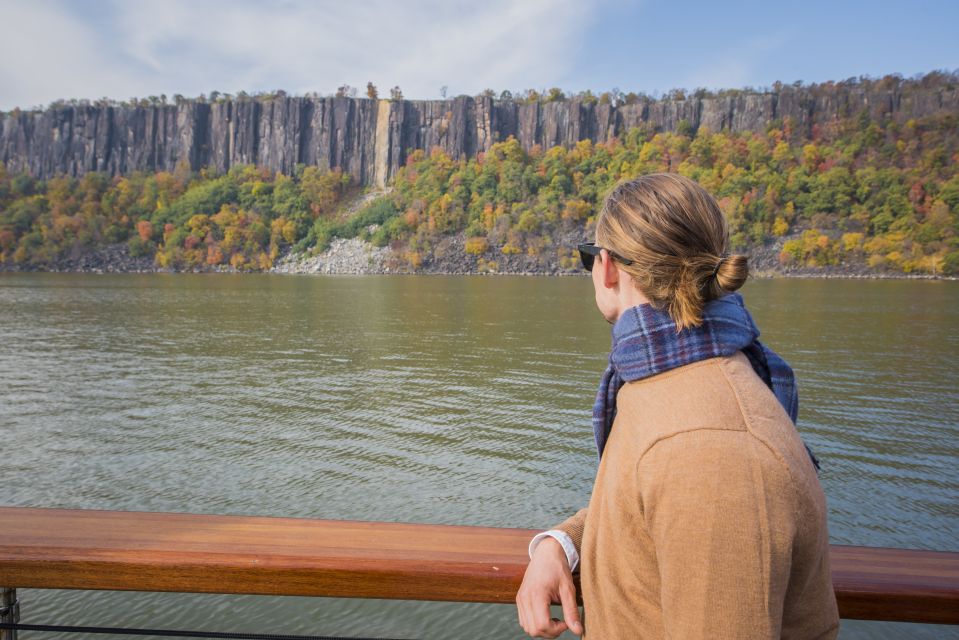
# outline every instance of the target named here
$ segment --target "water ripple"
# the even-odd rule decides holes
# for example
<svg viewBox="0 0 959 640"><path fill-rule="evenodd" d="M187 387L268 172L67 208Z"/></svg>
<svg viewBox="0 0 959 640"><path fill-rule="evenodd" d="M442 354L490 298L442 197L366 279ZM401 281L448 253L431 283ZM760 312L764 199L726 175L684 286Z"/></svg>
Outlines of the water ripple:
<svg viewBox="0 0 959 640"><path fill-rule="evenodd" d="M596 314L587 279L481 278L333 278L0 274L0 428L5 444L0 480L12 505L249 514L533 527L551 526L587 503L596 465L589 411L609 346L609 328ZM802 402L799 429L821 459L835 543L957 549L959 477L959 337L959 299L955 283L764 281L747 286L746 297L768 344L785 355L797 371ZM489 637L520 637L511 606L155 594L89 593L25 590L25 621L189 627L275 632L473 638L478 624ZM900 637L902 627L850 624L842 637ZM940 637L941 628L909 626L911 637Z"/></svg>

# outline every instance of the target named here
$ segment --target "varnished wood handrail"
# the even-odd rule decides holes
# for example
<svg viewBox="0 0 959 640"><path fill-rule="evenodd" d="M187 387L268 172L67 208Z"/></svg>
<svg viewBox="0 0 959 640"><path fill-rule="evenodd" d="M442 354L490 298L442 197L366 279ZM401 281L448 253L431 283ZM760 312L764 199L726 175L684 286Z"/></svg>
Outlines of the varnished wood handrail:
<svg viewBox="0 0 959 640"><path fill-rule="evenodd" d="M0 587L90 589L348 597L512 603L527 563L527 544L534 530L475 527L280 518L0 507ZM959 624L959 553L841 546L833 545L831 559L840 614L845 618Z"/></svg>

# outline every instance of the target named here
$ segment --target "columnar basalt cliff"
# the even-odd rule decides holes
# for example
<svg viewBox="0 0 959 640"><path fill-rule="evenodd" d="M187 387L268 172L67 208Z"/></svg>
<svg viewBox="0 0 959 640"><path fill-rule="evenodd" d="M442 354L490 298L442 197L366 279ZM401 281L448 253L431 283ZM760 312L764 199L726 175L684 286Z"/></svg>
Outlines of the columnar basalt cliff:
<svg viewBox="0 0 959 640"><path fill-rule="evenodd" d="M713 131L763 131L772 121L789 119L795 135L808 135L813 127L865 111L878 122L889 117L899 121L931 115L941 111L959 113L959 91L950 88L870 90L854 86L827 91L788 87L778 92L668 100L641 99L630 104L613 105L575 99L552 102L516 102L464 96L442 101L378 101L354 98L261 97L207 102L184 100L175 105L139 106L67 106L38 111L16 111L0 116L0 159L11 172L25 171L43 179L59 174L75 176L94 171L120 175L136 171L172 171L179 161L196 170L209 165L222 172L237 164L256 164L289 174L297 163L344 170L362 184L385 184L412 150L439 147L453 157L471 156L512 135L525 147L571 145L586 138L600 143L642 124L656 131L706 127Z"/></svg>

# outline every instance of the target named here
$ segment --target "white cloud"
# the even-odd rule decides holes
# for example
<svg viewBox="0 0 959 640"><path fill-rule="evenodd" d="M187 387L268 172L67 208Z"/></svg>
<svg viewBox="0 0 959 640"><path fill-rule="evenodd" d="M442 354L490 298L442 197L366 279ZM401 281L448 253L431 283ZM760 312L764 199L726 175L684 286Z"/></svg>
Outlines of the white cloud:
<svg viewBox="0 0 959 640"><path fill-rule="evenodd" d="M129 82L125 88L122 75L103 55L96 31L67 15L57 4L44 0L28 3L1 3L0 10L5 19L0 24L0 109L18 106L29 107L47 103L55 98L75 96L100 97L105 89L136 90L136 82ZM97 75L96 82L88 82L92 75Z"/></svg>
<svg viewBox="0 0 959 640"><path fill-rule="evenodd" d="M415 3L378 0L359 2L291 0L267 3L250 0L167 0L155 3L116 1L88 17L52 0L28 3L0 2L5 19L0 32L0 108L44 104L58 98L124 97L180 93L190 96L215 90L226 92L284 89L291 93L330 92L344 82L362 89L370 79L384 95L391 86L400 85L407 97L437 98L440 86L447 85L451 94L545 86L557 83L569 73L583 37L582 26L593 8L590 3L567 0L489 0L483 3L430 0Z"/></svg>

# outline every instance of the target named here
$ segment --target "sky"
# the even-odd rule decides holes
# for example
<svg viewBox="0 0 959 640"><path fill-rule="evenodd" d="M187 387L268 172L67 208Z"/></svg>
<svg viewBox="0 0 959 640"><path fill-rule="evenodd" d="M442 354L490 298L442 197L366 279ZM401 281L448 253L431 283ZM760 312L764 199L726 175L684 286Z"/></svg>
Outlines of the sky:
<svg viewBox="0 0 959 640"><path fill-rule="evenodd" d="M371 80L384 96L397 85L407 98L438 99L444 86L448 95L557 87L572 92L616 89L659 95L671 89L769 87L776 81L807 83L895 73L908 77L934 70L959 70L959 0L901 2L846 0L789 2L572 0L423 0L276 0L0 0L0 110L44 106L55 100L142 97L285 90L289 94L331 94L344 83L361 89Z"/></svg>

